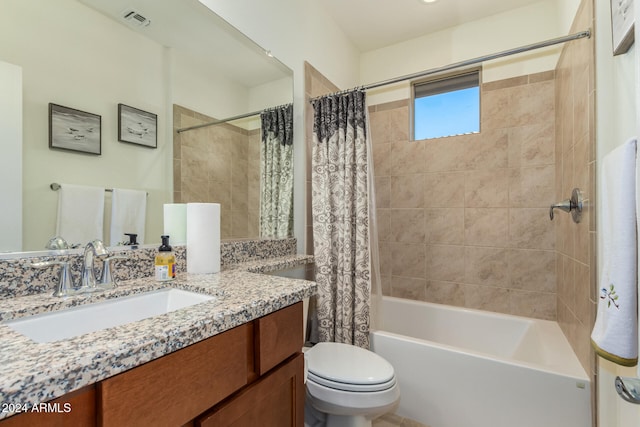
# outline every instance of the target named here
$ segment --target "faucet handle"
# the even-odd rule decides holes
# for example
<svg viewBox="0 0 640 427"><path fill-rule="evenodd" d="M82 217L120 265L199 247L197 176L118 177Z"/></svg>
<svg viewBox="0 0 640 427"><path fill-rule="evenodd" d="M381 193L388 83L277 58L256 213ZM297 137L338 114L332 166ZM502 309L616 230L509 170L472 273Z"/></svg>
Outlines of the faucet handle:
<svg viewBox="0 0 640 427"><path fill-rule="evenodd" d="M574 188L572 192L571 198L550 206L549 215L551 220L555 219L554 218L554 210L556 208L568 213L571 213L573 221L578 224L581 220L584 202L582 193L580 189Z"/></svg>
<svg viewBox="0 0 640 427"><path fill-rule="evenodd" d="M568 199L561 202L554 204L550 206L549 217L550 215L550 220L554 220L554 209L559 209L565 212L570 212L572 207L571 203L572 202Z"/></svg>
<svg viewBox="0 0 640 427"><path fill-rule="evenodd" d="M108 257L103 260L103 266L101 278L100 282L97 284L103 289L112 289L117 287L118 283L116 279L112 274L111 262L117 260L129 259L128 257L123 255L115 255Z"/></svg>
<svg viewBox="0 0 640 427"><path fill-rule="evenodd" d="M45 261L41 262L30 263L31 267L40 269L57 265L61 266L59 273L57 286L53 294L54 297L65 297L71 295L74 291L70 269L68 261Z"/></svg>

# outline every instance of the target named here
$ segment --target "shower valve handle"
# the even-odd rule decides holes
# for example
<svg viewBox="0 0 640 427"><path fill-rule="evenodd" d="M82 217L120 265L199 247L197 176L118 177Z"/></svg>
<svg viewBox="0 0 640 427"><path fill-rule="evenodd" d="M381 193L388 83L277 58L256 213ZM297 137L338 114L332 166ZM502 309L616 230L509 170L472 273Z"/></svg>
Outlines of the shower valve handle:
<svg viewBox="0 0 640 427"><path fill-rule="evenodd" d="M568 199L563 201L562 202L551 205L549 213L551 221L552 220L554 219L554 209L559 209L565 212L570 212L572 208L571 203L572 202Z"/></svg>
<svg viewBox="0 0 640 427"><path fill-rule="evenodd" d="M573 220L575 223L579 223L581 219L583 206L583 201L582 192L578 188L574 188L572 192L571 198L550 206L549 214L550 220L554 220L554 209L559 209L565 212L573 214L572 215Z"/></svg>

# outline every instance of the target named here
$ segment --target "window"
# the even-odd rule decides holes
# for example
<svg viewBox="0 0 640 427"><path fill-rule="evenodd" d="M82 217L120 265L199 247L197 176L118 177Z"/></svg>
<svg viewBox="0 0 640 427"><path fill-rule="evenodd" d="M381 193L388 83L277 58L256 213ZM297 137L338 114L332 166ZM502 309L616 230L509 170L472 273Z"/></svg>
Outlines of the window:
<svg viewBox="0 0 640 427"><path fill-rule="evenodd" d="M440 79L413 83L413 108L414 140L443 137L469 133L479 132L480 122L479 69L472 72Z"/></svg>

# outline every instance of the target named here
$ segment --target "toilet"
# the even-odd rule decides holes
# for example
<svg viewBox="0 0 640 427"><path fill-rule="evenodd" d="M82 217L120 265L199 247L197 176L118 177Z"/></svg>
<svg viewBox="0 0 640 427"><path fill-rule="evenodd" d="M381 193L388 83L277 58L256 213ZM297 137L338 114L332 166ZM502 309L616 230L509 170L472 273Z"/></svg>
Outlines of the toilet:
<svg viewBox="0 0 640 427"><path fill-rule="evenodd" d="M380 356L368 350L347 344L322 342L305 351L306 390L305 409L305 427L371 427L372 420L394 409L400 398L400 392L392 365Z"/></svg>

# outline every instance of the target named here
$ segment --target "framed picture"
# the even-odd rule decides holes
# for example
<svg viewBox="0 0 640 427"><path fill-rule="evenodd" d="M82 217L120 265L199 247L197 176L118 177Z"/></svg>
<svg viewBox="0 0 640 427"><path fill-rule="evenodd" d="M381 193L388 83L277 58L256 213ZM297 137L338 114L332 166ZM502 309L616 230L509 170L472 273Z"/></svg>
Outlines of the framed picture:
<svg viewBox="0 0 640 427"><path fill-rule="evenodd" d="M122 104L118 104L118 141L141 145L150 148L157 148L157 115Z"/></svg>
<svg viewBox="0 0 640 427"><path fill-rule="evenodd" d="M612 28L613 50L614 55L617 55L626 53L634 41L634 0L610 0L612 21Z"/></svg>
<svg viewBox="0 0 640 427"><path fill-rule="evenodd" d="M49 149L56 149L73 151L96 155L101 155L101 116L67 107L51 103L49 103Z"/></svg>

